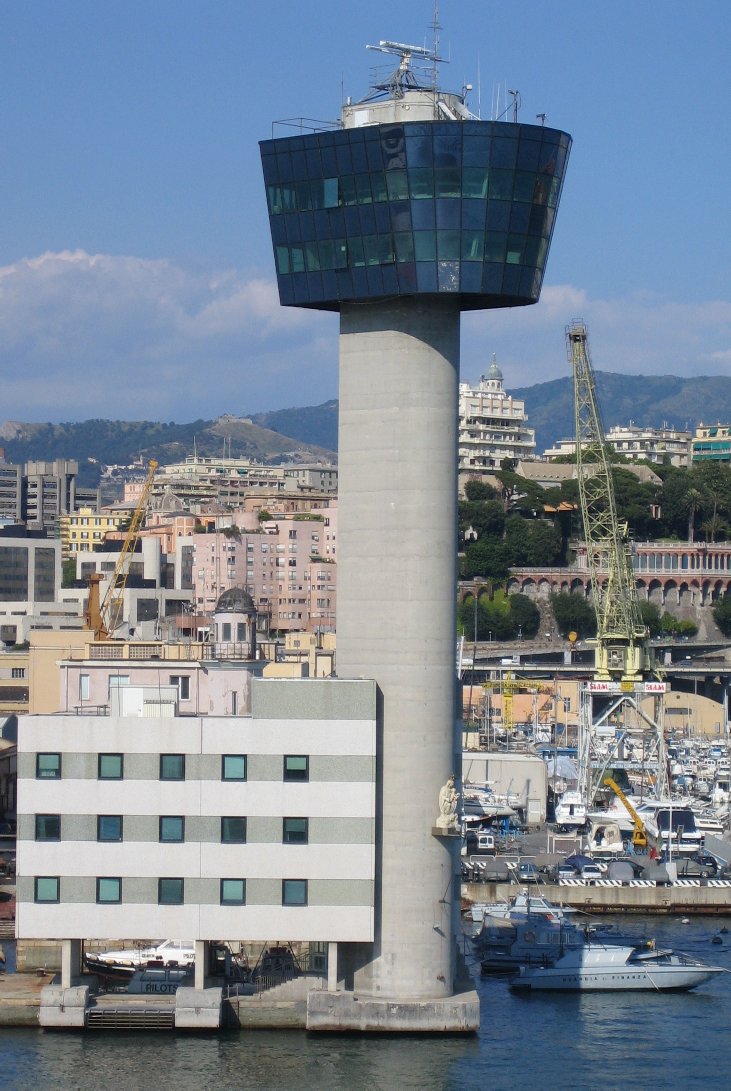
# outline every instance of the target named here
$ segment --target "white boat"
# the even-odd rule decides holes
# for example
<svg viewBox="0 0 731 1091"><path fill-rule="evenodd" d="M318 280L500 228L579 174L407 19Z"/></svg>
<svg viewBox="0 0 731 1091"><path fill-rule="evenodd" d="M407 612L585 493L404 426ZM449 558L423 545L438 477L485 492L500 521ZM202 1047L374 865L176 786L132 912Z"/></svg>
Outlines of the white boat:
<svg viewBox="0 0 731 1091"><path fill-rule="evenodd" d="M565 907L552 902L540 894L530 894L527 890L523 890L507 902L489 903L474 903L471 908L471 918L476 923L481 923L486 916L498 919L509 920L512 913L528 913L556 920L560 920L569 914L577 912L571 907Z"/></svg>
<svg viewBox="0 0 731 1091"><path fill-rule="evenodd" d="M502 972L515 970L524 965L549 964L554 962L564 950L585 945L585 936L579 928L540 914L535 915L514 911L509 918L501 919L485 915L480 932L471 940L484 972Z"/></svg>
<svg viewBox="0 0 731 1091"><path fill-rule="evenodd" d="M692 989L725 970L721 967L707 965L686 955L668 949L642 948L591 941L580 947L569 947L549 965L522 965L510 986L512 990L591 991L682 991Z"/></svg>
<svg viewBox="0 0 731 1091"><path fill-rule="evenodd" d="M151 965L159 967L192 967L195 963L195 944L191 941L182 941L167 940L155 945L108 951L84 955L87 966L97 972L109 969L111 975L123 977L130 976L138 969Z"/></svg>
<svg viewBox="0 0 731 1091"><path fill-rule="evenodd" d="M576 829L584 825L587 819L587 809L586 804L580 792L575 790L565 790L556 802L555 807L555 824L557 829L565 830Z"/></svg>

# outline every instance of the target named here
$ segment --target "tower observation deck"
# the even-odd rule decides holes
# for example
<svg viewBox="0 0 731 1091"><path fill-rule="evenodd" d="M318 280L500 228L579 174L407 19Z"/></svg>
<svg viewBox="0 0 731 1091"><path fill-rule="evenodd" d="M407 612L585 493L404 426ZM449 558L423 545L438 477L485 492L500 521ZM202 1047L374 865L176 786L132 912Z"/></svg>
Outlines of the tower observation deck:
<svg viewBox="0 0 731 1091"><path fill-rule="evenodd" d="M338 676L375 678L380 692L373 933L338 950L338 991L308 1005L308 1025L344 1029L471 1030L480 1017L476 995L459 993L455 936L459 909L459 839L435 828L439 791L453 771L459 782L461 753L455 684L457 443L460 311L529 305L539 297L571 142L569 134L548 127L474 118L463 95L438 90L436 52L383 42L379 48L400 58L397 70L362 101L344 105L339 127L260 142L280 300L283 305L340 311ZM433 63L433 78L422 81L413 72L415 61Z"/></svg>

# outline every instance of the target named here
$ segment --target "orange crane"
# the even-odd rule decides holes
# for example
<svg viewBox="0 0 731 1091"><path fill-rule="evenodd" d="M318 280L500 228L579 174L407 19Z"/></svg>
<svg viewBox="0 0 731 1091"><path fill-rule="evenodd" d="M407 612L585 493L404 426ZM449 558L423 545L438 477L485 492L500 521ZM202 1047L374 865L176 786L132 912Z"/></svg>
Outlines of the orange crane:
<svg viewBox="0 0 731 1091"><path fill-rule="evenodd" d="M108 640L119 622L119 604L125 588L132 557L147 509L158 462L153 459L148 463L148 473L121 547L119 557L103 600L100 605L99 585L104 577L101 573L93 573L88 580L89 591L85 619L87 628L93 631L95 640ZM113 607L118 607L114 611L112 618Z"/></svg>

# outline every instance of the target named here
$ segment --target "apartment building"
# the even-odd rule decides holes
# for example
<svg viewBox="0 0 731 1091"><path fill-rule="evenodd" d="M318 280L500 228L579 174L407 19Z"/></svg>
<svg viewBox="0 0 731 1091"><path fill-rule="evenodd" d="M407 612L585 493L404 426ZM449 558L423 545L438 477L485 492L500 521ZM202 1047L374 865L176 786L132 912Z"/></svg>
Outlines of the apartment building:
<svg viewBox="0 0 731 1091"><path fill-rule="evenodd" d="M690 464L691 432L665 426L658 428L637 426L631 421L626 425L614 425L606 432L606 441L620 454L630 461L646 461L659 465L668 462L673 466L686 467ZM575 438L558 440L553 447L545 450L543 457L547 459L575 455L576 447Z"/></svg>
<svg viewBox="0 0 731 1091"><path fill-rule="evenodd" d="M484 472L500 468L501 461L507 458L518 460L534 455L536 442L534 430L528 427L524 401L513 397L504 390L503 375L493 355L493 361L486 376L481 376L478 385L474 387L465 382L459 384L459 474Z"/></svg>
<svg viewBox="0 0 731 1091"><path fill-rule="evenodd" d="M63 560L73 556L82 551L88 551L102 544L108 534L117 530L122 521L122 515L99 511L88 507L82 507L78 511L61 516L59 521Z"/></svg>

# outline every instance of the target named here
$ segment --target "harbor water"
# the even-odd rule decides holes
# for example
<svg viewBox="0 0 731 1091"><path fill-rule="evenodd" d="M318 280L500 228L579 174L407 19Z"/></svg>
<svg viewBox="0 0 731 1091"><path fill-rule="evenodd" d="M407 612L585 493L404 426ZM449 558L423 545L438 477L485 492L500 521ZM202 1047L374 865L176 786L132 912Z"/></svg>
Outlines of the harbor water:
<svg viewBox="0 0 731 1091"><path fill-rule="evenodd" d="M624 1091L630 1087L671 1091L704 1086L728 1086L731 1079L731 973L721 975L690 993L511 994L506 978L481 976L473 963L472 967L483 1010L480 1034L468 1038L319 1036L298 1032L244 1032L207 1035L45 1032L31 1029L0 1030L0 1088L89 1089L104 1086L127 1089L252 1088L369 1091L380 1088L461 1091L482 1088L498 1091L536 1087ZM642 917L621 919L621 930L675 948L731 970L731 907L727 918L692 918L686 924L677 919ZM720 933L721 944L711 942Z"/></svg>

